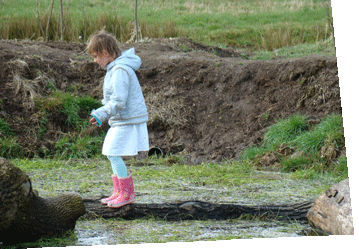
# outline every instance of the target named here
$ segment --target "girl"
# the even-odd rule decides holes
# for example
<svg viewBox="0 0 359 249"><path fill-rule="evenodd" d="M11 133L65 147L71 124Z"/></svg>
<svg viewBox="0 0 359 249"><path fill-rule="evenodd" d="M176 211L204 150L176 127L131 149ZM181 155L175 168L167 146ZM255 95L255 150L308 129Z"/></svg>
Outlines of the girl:
<svg viewBox="0 0 359 249"><path fill-rule="evenodd" d="M148 114L141 88L136 75L134 71L140 67L141 63L141 59L134 53L134 47L122 53L114 36L104 31L100 31L91 36L87 47L87 51L101 67L107 70L104 80L103 91L103 98L102 102L103 106L91 112L92 117L89 122L100 126L104 121L108 120L110 127L106 135L103 146L102 153L107 156L111 163L113 174L112 176L114 193L109 197L101 200L101 203L106 204L110 207L117 208L136 201L131 171L128 175L126 165L120 156L126 156L137 155L139 151L149 151L148 133L147 128Z"/></svg>

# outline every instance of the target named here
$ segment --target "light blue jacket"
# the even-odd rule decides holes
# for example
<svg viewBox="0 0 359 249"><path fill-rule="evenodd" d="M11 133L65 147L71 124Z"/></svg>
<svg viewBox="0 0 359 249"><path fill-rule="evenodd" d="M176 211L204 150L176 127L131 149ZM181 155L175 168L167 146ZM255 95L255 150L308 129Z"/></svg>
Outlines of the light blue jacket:
<svg viewBox="0 0 359 249"><path fill-rule="evenodd" d="M148 121L148 114L141 88L135 72L141 65L141 59L135 53L134 47L130 49L122 52L120 56L106 66L107 72L105 76L103 88L103 98L102 102L103 106L91 112L91 115L95 117L100 123L100 124L107 120L110 126L114 126L143 123Z"/></svg>

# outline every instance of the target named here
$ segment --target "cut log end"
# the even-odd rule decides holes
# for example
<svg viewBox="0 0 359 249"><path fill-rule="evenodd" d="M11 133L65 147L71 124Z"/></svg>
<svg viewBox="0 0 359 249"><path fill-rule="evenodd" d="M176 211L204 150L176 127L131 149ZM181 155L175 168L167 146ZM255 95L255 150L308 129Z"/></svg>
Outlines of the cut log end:
<svg viewBox="0 0 359 249"><path fill-rule="evenodd" d="M324 193L318 197L313 206L307 213L307 218L310 225L315 229L322 233L334 235L353 235L354 233L353 220L352 213L350 196L349 179L346 179L336 184L331 187Z"/></svg>

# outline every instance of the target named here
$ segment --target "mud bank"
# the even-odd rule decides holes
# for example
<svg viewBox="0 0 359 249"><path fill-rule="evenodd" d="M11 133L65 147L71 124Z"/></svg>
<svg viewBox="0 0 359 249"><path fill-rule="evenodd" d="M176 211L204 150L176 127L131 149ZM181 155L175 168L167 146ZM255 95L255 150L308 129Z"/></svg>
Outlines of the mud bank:
<svg viewBox="0 0 359 249"><path fill-rule="evenodd" d="M156 39L141 43L121 44L123 50L133 46L142 60L142 66L137 72L144 94L149 113L149 120L148 124L151 146L157 146L163 149L164 153L180 153L188 158L188 163L196 164L206 161L238 158L243 149L261 142L261 138L267 127L279 119L295 114L307 115L314 125L329 113L341 113L341 106L337 64L336 57L313 56L295 59L286 59L278 58L268 61L251 60L250 55L203 45L179 38L180 39ZM10 124L21 147L25 149L27 157L42 156L38 151L53 151L58 140L72 129L61 120L61 115L52 115L48 119L40 137L38 128L43 121L35 102L36 98L46 98L54 89L73 93L78 96L89 95L98 99L102 99L102 83L105 71L99 68L84 51L84 44L51 42L46 43L29 41L2 41L0 43L0 85L3 89L0 93L0 117ZM96 136L101 131L93 127L87 127L86 134ZM83 113L85 118L89 114Z"/></svg>

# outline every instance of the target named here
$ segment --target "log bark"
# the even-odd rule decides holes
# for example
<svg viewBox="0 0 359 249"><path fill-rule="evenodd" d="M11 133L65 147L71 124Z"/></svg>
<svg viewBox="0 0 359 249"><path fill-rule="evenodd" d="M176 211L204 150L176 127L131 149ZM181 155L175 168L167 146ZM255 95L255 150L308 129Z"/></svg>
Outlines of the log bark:
<svg viewBox="0 0 359 249"><path fill-rule="evenodd" d="M113 218L130 219L139 219L148 216L170 221L185 220L205 220L209 219L220 220L232 219L246 216L249 218L255 218L283 220L305 220L307 212L314 203L309 201L300 203L284 205L259 205L253 206L226 204L216 204L199 201L188 201L177 203L147 204L135 203L119 208L110 208L100 203L100 198L95 198L93 199L83 199L86 208L88 217L101 217L105 219Z"/></svg>
<svg viewBox="0 0 359 249"><path fill-rule="evenodd" d="M307 217L309 224L315 229L326 234L333 235L353 235L354 233L353 221L351 203L350 196L349 179L345 179L329 188L327 191L318 197L313 206L308 212Z"/></svg>
<svg viewBox="0 0 359 249"><path fill-rule="evenodd" d="M60 195L52 198L43 198L39 197L36 191L32 189L31 181L28 175L12 164L4 158L0 158L0 245L7 245L16 244L22 242L32 242L44 237L60 236L75 228L76 221L81 216L86 213L82 198L77 194Z"/></svg>

